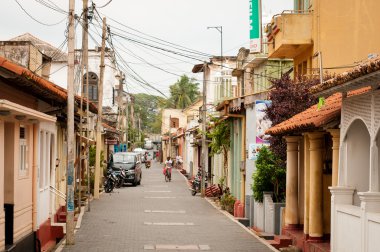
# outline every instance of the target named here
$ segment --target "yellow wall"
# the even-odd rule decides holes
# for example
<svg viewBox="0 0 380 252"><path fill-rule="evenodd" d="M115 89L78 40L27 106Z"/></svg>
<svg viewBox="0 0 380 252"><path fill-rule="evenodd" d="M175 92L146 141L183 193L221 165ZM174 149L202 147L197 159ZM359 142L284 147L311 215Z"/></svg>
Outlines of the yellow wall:
<svg viewBox="0 0 380 252"><path fill-rule="evenodd" d="M369 53L376 53L380 56L380 35L379 31L380 17L379 13L380 7L380 1L376 0L367 0L363 1L353 0L314 0L311 8L313 11L313 24L312 31L313 48L301 54L294 58L295 68L301 61L308 60L315 53L321 50L322 54L323 67L327 68L353 64L356 62L367 59ZM336 69L328 69L327 72L342 72L347 70L347 68L340 68ZM318 58L313 59L312 68L319 68Z"/></svg>

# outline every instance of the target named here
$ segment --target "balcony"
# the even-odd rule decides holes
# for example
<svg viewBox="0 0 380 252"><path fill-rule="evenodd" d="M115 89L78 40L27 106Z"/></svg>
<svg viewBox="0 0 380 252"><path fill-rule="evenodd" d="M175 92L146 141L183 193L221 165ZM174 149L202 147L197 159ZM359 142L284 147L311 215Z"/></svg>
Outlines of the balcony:
<svg viewBox="0 0 380 252"><path fill-rule="evenodd" d="M268 43L268 50L269 58L289 58L294 59L298 55L313 45L312 36L312 14L309 12L304 12L295 11L288 13L289 12L284 12L278 16L274 16L272 23L268 24L265 28L267 33Z"/></svg>

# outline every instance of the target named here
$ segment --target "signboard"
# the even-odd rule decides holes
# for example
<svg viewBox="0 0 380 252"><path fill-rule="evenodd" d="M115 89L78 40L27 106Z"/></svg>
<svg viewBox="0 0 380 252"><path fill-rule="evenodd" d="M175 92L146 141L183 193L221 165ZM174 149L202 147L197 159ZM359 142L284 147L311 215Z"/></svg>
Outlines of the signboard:
<svg viewBox="0 0 380 252"><path fill-rule="evenodd" d="M250 52L261 52L261 0L250 0L250 6L249 10L250 20Z"/></svg>
<svg viewBox="0 0 380 252"><path fill-rule="evenodd" d="M265 131L270 128L272 124L270 120L265 118L266 113L265 112L266 108L271 105L271 101L267 100L258 100L256 101L255 102L255 109L256 115L255 113L256 121L256 143L259 144L269 144L269 140L270 136L265 134Z"/></svg>
<svg viewBox="0 0 380 252"><path fill-rule="evenodd" d="M248 159L251 160L257 160L257 156L260 150L264 144L262 144L250 143L249 146L248 155Z"/></svg>

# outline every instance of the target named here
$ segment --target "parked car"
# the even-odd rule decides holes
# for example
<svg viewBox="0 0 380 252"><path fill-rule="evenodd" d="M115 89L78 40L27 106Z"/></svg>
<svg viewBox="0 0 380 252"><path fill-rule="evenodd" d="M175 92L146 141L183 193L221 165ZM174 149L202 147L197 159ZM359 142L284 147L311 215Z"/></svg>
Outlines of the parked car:
<svg viewBox="0 0 380 252"><path fill-rule="evenodd" d="M141 155L140 153L130 152L119 152L112 154L108 165L115 171L117 172L123 169L126 173L126 177L124 181L124 183L130 183L134 186L139 185L141 184L142 174L141 163L142 163L141 159Z"/></svg>
<svg viewBox="0 0 380 252"><path fill-rule="evenodd" d="M141 154L141 162L144 163L145 163L146 159L145 161L144 154L148 151L142 148L135 148L133 151L133 152Z"/></svg>

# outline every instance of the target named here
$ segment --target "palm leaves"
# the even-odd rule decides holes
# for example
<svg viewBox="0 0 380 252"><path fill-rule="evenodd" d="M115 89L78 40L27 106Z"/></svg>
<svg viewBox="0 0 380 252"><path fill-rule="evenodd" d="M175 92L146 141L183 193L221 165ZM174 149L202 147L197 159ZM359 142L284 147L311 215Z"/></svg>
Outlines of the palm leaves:
<svg viewBox="0 0 380 252"><path fill-rule="evenodd" d="M194 79L190 79L187 75L183 75L176 83L170 86L170 92L171 96L168 101L168 107L180 109L186 108L198 99L200 93L199 90L199 84L194 82Z"/></svg>

